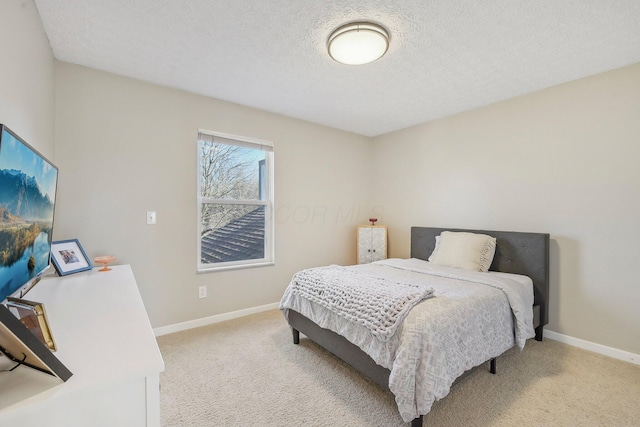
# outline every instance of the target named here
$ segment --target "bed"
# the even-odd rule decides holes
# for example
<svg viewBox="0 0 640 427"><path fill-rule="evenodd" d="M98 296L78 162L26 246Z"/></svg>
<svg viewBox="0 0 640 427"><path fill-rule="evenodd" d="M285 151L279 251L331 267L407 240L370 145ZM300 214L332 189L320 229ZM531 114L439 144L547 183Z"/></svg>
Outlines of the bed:
<svg viewBox="0 0 640 427"><path fill-rule="evenodd" d="M526 276L531 279L533 296L528 303L532 305L530 311L532 331L527 337L520 337L520 342L533 337L540 341L543 337L543 328L548 322L549 282L549 234L424 227L411 227L411 260L389 260L390 265L384 266L395 268L394 262L406 269L404 262L416 267L416 271L396 273L402 275L414 275L420 273L419 269L432 254L436 245L436 237L445 232L484 234L495 238L495 252L488 271ZM372 356L366 342L361 342L348 335L346 331L330 323L310 320L315 316L312 310L294 310L281 302L281 307L291 327L294 345L299 343L300 333L343 360L362 374L383 388L396 394L396 400L402 418L414 427L422 426L422 416L429 411L432 401L440 399L448 393L451 384L445 384L426 400L431 399L431 403L420 405L421 391L425 386L415 378L415 383L407 384L398 381L395 374L400 368L412 372L425 369L410 366L421 363L408 362L412 357L399 358L391 363L378 353ZM486 353L478 353L475 360L467 361L462 372L454 371L452 376L459 377L463 372L490 361L490 371L495 374L497 357L516 343L517 337L508 345L503 341L498 354ZM407 410L411 405L405 402L404 409L397 393L399 387L408 389L415 388L412 397L415 401L413 410ZM405 322L415 322L416 313L437 299L444 300L437 296L423 300L406 315ZM430 360L433 369L441 369L434 360ZM521 323L513 316L512 328ZM365 268L378 268L378 265ZM459 280L455 277L450 280ZM405 325L405 329L411 328ZM520 347L525 345L521 342Z"/></svg>

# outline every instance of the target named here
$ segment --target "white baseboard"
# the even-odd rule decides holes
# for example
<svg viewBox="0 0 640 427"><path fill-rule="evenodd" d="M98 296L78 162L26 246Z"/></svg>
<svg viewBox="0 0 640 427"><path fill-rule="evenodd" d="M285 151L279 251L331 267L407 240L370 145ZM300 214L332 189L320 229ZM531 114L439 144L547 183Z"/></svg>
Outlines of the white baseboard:
<svg viewBox="0 0 640 427"><path fill-rule="evenodd" d="M253 314L279 308L279 302L265 305L226 313L193 320L171 325L155 328L153 330L155 337L159 336L203 326L242 317Z"/></svg>
<svg viewBox="0 0 640 427"><path fill-rule="evenodd" d="M546 338L564 343L613 358L638 365L640 365L640 355L610 347L565 335L545 329L544 332L544 338Z"/></svg>
<svg viewBox="0 0 640 427"><path fill-rule="evenodd" d="M273 303L265 305L212 316L157 328L153 330L155 336L159 336L225 321L278 308L280 303ZM638 365L640 365L640 355L595 343L569 336L545 329L543 337L553 340L620 360Z"/></svg>

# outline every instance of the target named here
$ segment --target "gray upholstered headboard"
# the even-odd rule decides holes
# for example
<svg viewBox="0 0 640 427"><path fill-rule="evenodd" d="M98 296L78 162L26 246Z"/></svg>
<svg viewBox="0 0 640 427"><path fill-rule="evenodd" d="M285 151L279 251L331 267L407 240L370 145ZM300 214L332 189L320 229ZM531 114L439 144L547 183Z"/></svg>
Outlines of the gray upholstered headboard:
<svg viewBox="0 0 640 427"><path fill-rule="evenodd" d="M497 239L496 252L490 270L525 275L532 279L534 286L534 304L540 305L540 326L548 324L549 280L549 255L550 235L543 233L534 233L499 231L422 227L411 227L411 257L426 260L431 254L435 246L435 238L443 231L462 231L480 233L489 235Z"/></svg>

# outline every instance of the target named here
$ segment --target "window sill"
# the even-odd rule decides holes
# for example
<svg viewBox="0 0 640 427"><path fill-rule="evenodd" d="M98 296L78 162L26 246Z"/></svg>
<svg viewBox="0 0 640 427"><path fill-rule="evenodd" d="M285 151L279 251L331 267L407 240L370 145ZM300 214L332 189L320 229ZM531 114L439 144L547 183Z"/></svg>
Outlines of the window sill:
<svg viewBox="0 0 640 427"><path fill-rule="evenodd" d="M272 266L276 265L274 261L264 261L260 262L243 264L228 265L216 267L197 268L197 274L217 272L221 271L244 269Z"/></svg>

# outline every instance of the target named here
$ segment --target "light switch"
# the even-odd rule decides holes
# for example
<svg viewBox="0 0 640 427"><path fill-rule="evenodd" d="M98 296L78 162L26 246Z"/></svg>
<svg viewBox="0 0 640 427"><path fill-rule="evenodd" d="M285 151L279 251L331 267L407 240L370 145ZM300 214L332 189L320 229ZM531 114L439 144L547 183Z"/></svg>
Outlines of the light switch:
<svg viewBox="0 0 640 427"><path fill-rule="evenodd" d="M147 211L147 223L148 225L152 225L156 224L156 212L154 211Z"/></svg>

